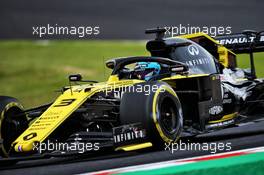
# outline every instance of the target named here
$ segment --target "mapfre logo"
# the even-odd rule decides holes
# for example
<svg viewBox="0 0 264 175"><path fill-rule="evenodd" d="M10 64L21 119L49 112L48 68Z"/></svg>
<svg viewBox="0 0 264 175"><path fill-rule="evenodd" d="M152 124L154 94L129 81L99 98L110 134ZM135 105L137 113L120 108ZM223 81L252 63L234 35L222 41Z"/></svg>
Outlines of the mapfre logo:
<svg viewBox="0 0 264 175"><path fill-rule="evenodd" d="M197 46L193 45L189 45L188 48L188 52L192 55L194 56L199 54L199 50Z"/></svg>

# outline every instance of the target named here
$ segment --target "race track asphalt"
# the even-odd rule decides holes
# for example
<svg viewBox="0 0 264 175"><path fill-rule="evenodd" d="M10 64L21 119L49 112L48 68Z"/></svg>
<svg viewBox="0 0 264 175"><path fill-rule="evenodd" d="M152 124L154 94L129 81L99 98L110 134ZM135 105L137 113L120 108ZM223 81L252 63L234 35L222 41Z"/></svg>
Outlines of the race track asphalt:
<svg viewBox="0 0 264 175"><path fill-rule="evenodd" d="M72 158L55 158L43 160L25 161L20 162L16 165L9 167L0 166L0 175L25 174L29 175L32 174L44 175L61 174L72 174L92 172L102 170L142 164L146 163L150 163L177 159L186 158L203 155L210 154L210 151L190 151L192 150L177 151L172 154L170 151L157 151L150 150L146 151L135 152L125 153L112 153L101 155L98 157ZM213 133L201 135L196 138L191 140L190 142L205 143L231 143L232 151L237 150L262 146L264 146L264 120L256 123L233 128L226 129L218 131Z"/></svg>
<svg viewBox="0 0 264 175"><path fill-rule="evenodd" d="M76 1L70 0L29 0L25 1L17 0L10 0L6 1L0 1L0 39L9 39L26 38L37 39L58 38L63 39L70 38L79 39L75 36L71 35L47 35L40 38L36 35L33 35L32 27L52 25L65 26L100 26L100 34L95 36L88 36L84 39L148 39L154 37L144 35L144 29L160 26L174 26L179 27L180 23L184 26L189 26L225 27L230 26L233 33L248 29L260 30L264 30L263 15L263 11L264 1L260 0L233 0L223 1L201 0L197 1L189 0L142 0L138 1L132 0L116 0L112 1L106 0L87 1L83 0Z"/></svg>

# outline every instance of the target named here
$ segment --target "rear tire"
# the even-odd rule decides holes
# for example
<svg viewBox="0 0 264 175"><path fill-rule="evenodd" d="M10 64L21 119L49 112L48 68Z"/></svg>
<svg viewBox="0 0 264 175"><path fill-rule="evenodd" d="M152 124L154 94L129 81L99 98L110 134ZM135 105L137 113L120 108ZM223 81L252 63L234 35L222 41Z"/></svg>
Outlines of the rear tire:
<svg viewBox="0 0 264 175"><path fill-rule="evenodd" d="M12 142L28 127L28 121L26 116L25 115L17 116L16 115L23 112L23 107L19 102L18 100L12 97L4 96L0 96L0 138L1 142L0 147L0 156L4 157L8 157Z"/></svg>
<svg viewBox="0 0 264 175"><path fill-rule="evenodd" d="M182 130L183 122L182 110L180 102L175 92L167 83L161 82L150 82L146 83L141 83L133 86L142 86L142 90L146 87L152 87L148 89L156 89L156 91L149 90L149 93L143 92L125 92L122 97L121 101L120 110L120 121L122 125L140 122L146 130L147 136L155 147L162 148L164 147L164 143L168 143L175 142L179 139L180 134Z"/></svg>

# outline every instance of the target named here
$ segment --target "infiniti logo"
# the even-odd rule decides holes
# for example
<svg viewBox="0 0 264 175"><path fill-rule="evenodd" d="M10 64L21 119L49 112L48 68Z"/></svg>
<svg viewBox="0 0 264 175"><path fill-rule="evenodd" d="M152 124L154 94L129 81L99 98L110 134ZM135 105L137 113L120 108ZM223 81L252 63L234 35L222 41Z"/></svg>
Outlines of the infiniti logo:
<svg viewBox="0 0 264 175"><path fill-rule="evenodd" d="M194 56L199 54L199 49L194 45L189 45L188 48L188 52L192 55Z"/></svg>

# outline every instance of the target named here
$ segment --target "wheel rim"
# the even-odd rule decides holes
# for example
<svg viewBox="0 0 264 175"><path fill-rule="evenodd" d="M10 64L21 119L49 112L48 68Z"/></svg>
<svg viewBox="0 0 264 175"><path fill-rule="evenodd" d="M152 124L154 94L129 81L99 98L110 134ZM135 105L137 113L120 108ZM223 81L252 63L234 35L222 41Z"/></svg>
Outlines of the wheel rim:
<svg viewBox="0 0 264 175"><path fill-rule="evenodd" d="M177 119L176 119L178 115L177 113L177 109L176 105L172 99L168 97L165 97L162 101L160 107L160 120L161 124L163 127L164 131L170 134L174 134L177 129Z"/></svg>

